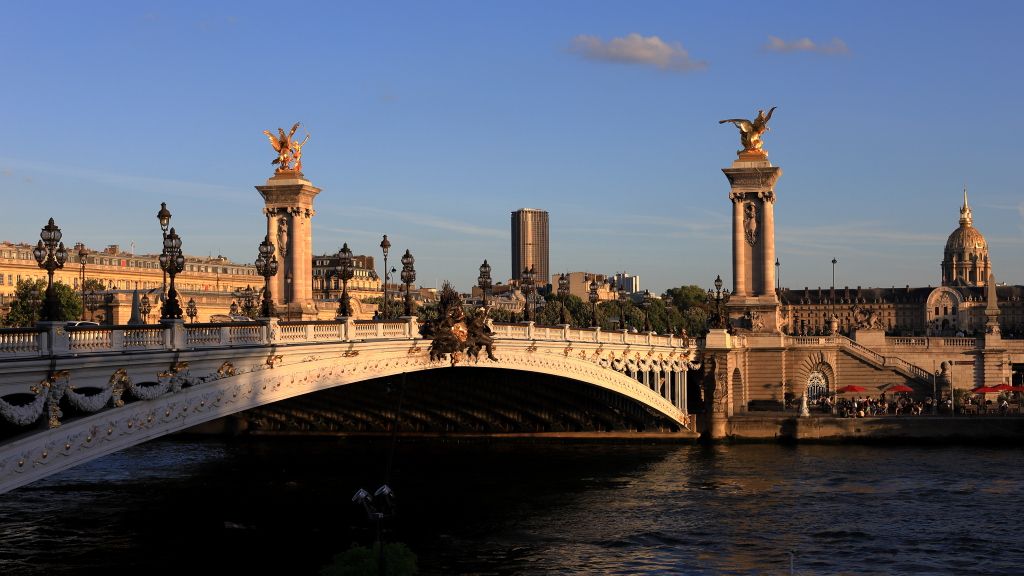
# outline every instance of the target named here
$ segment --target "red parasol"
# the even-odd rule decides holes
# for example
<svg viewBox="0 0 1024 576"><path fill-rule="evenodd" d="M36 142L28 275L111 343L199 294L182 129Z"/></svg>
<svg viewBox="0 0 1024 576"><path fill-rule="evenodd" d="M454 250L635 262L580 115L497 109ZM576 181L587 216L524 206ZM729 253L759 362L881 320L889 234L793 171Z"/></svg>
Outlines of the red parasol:
<svg viewBox="0 0 1024 576"><path fill-rule="evenodd" d="M868 390L863 387L855 385L848 385L837 389L836 391L837 393L858 392L864 392Z"/></svg>
<svg viewBox="0 0 1024 576"><path fill-rule="evenodd" d="M984 386L980 386L971 390L972 393L977 394L982 394L996 392L995 388Z"/></svg>
<svg viewBox="0 0 1024 576"><path fill-rule="evenodd" d="M897 384L885 390L885 392L890 393L911 392L915 391L910 387L903 384Z"/></svg>

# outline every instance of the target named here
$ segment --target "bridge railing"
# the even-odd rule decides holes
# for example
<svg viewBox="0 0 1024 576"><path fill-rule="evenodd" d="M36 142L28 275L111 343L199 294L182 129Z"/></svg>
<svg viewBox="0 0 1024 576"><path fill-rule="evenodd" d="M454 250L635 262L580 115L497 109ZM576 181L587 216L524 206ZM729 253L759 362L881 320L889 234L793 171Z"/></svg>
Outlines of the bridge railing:
<svg viewBox="0 0 1024 576"><path fill-rule="evenodd" d="M0 328L0 355L9 357L22 356L36 356L40 354L40 350L46 348L46 331L36 327L28 328Z"/></svg>
<svg viewBox="0 0 1024 576"><path fill-rule="evenodd" d="M275 319L252 322L210 323L184 323L180 321L143 325L65 327L63 323L49 323L29 328L0 329L0 358L9 358L130 351L216 348L222 347L334 341L413 339L421 337L418 321L413 316L396 320L380 321L359 321L351 319L281 322ZM567 341L678 347L687 347L697 344L696 340L652 333L631 333L624 331L603 331L598 328L573 328L566 325L544 326L530 322L509 324L499 323L493 324L494 337L521 340Z"/></svg>

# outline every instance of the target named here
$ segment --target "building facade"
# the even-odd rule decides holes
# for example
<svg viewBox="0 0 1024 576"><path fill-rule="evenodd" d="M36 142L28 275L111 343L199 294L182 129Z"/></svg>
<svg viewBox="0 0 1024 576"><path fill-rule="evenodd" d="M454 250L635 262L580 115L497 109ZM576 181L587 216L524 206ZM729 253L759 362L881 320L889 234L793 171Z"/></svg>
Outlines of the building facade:
<svg viewBox="0 0 1024 576"><path fill-rule="evenodd" d="M779 290L784 332L793 335L825 335L830 333L830 319L835 315L838 333L847 335L870 318L876 326L895 336L975 336L984 332L986 325L987 286L993 273L986 240L980 231L974 227L965 189L963 204L960 209L959 226L949 236L943 252L941 286L888 288L836 287L797 290L783 289ZM999 313L999 324L1004 338L1024 337L1024 286L997 285L995 291Z"/></svg>
<svg viewBox="0 0 1024 576"><path fill-rule="evenodd" d="M549 258L549 223L548 212L538 209L524 208L511 212L511 227L512 279L521 280L522 270L533 267L536 281L545 281L550 277Z"/></svg>

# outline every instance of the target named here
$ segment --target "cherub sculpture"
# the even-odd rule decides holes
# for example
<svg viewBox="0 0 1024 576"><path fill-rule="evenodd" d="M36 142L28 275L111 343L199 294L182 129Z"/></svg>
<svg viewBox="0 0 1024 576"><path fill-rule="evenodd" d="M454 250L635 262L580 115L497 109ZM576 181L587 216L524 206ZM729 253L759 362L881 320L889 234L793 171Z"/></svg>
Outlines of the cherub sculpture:
<svg viewBox="0 0 1024 576"><path fill-rule="evenodd" d="M757 116L753 121L745 119L732 119L720 120L719 124L728 123L732 123L739 129L740 133L741 144L744 148L739 152L761 151L762 145L761 134L769 130L767 124L776 108L773 106L766 115L763 110L759 110Z"/></svg>

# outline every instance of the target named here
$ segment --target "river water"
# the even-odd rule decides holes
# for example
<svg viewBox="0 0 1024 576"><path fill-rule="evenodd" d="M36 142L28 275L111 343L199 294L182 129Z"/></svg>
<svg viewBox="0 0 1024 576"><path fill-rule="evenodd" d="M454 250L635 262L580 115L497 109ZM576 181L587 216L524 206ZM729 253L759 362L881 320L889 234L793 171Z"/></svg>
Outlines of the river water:
<svg viewBox="0 0 1024 576"><path fill-rule="evenodd" d="M417 555L420 574L791 574L1024 574L1024 451L1013 447L814 445L674 445L435 442L306 438L215 440L176 437L139 445L0 496L0 575L121 574L312 574L350 544L371 544L376 533L363 508L351 501L359 487L372 492L386 482L396 494L396 514L383 522L384 540L404 542Z"/></svg>

